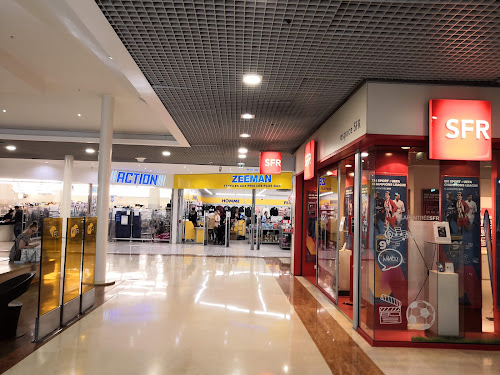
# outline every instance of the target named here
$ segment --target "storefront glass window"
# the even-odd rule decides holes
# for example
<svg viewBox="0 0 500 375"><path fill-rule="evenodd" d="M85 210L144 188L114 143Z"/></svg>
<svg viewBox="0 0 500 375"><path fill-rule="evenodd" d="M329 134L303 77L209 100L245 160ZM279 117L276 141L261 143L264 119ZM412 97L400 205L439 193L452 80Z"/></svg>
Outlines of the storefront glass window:
<svg viewBox="0 0 500 375"><path fill-rule="evenodd" d="M337 167L326 171L320 175L318 187L319 207L318 250L318 286L324 290L324 291L337 302L337 281L338 277L337 272L337 258L338 249L337 245L338 239L337 235L338 227L338 172Z"/></svg>
<svg viewBox="0 0 500 375"><path fill-rule="evenodd" d="M493 162L463 162L429 160L426 148L380 146L362 152L361 215L360 328L375 341L443 342L486 343L498 338L494 334L491 272L493 267L490 233L495 237L496 232L485 227L484 221L494 229L496 213L496 193L498 196L497 163L499 152L495 151Z"/></svg>

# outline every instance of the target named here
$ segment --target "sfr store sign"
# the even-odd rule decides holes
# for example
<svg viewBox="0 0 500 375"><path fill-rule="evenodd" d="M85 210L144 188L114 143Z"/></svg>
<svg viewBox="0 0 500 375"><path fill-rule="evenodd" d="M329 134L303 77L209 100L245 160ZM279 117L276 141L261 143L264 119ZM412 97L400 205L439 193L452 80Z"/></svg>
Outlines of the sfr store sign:
<svg viewBox="0 0 500 375"><path fill-rule="evenodd" d="M490 101L473 100L429 100L429 158L441 160L458 160L481 161L491 160L492 155L491 136L491 105Z"/></svg>

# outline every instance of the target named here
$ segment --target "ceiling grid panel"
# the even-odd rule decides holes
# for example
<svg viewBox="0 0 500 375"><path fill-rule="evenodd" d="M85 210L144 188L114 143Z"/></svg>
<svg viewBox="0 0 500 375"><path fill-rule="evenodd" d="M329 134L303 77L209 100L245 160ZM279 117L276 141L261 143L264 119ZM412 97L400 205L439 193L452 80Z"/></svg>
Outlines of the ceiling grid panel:
<svg viewBox="0 0 500 375"><path fill-rule="evenodd" d="M372 79L498 84L500 73L499 29L500 5L498 1L379 1L219 0L95 0L98 5L142 71L192 147L187 150L171 150L186 157L185 163L195 163L209 160L217 164L235 165L238 161L237 148L242 145L248 148L247 165L258 165L258 150L277 150L289 156L348 96L363 80ZM263 82L254 88L242 84L242 75L250 72L262 75ZM247 112L256 115L254 120L242 120L240 115ZM131 147L129 159L139 156L131 153L146 152ZM250 138L242 139L238 136L244 132L251 134Z"/></svg>

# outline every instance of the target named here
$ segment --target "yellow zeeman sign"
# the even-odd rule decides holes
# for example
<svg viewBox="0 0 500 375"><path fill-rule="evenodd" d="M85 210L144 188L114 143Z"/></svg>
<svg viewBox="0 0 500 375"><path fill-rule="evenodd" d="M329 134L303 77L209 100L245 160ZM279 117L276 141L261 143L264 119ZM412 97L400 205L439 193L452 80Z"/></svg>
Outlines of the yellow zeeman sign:
<svg viewBox="0 0 500 375"><path fill-rule="evenodd" d="M279 175L242 174L206 174L174 175L174 189L181 189L263 189L292 189L292 172L285 172Z"/></svg>

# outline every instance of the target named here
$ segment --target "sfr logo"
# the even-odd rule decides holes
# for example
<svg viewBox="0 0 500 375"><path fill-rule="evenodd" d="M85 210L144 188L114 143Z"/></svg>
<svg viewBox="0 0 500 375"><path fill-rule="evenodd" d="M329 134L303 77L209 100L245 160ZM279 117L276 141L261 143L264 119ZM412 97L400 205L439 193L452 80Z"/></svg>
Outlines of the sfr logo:
<svg viewBox="0 0 500 375"><path fill-rule="evenodd" d="M311 153L309 153L305 155L305 168L309 167L311 165L311 161L312 157L311 158Z"/></svg>
<svg viewBox="0 0 500 375"><path fill-rule="evenodd" d="M429 101L429 158L437 160L474 161L487 161L491 160L492 152L491 140L493 123L491 121L491 102L482 100L454 100L434 99Z"/></svg>
<svg viewBox="0 0 500 375"><path fill-rule="evenodd" d="M452 118L446 121L446 128L452 132L446 134L446 138L453 139L458 138L460 135L462 139L467 139L467 133L470 132L475 133L475 137L477 140L481 139L481 135L485 140L489 140L488 130L490 129L490 125L488 121L482 120L478 120L464 119L460 120Z"/></svg>

